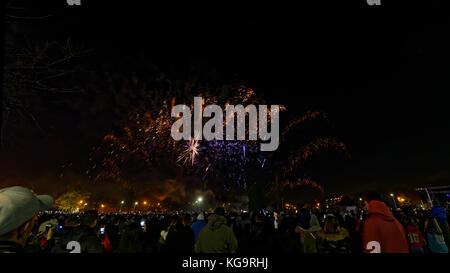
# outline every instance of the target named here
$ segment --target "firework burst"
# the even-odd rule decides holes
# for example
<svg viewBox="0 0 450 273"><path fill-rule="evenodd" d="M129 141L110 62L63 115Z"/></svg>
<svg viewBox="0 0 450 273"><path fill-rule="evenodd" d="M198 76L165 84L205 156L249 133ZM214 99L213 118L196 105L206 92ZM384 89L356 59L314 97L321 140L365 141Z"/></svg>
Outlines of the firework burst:
<svg viewBox="0 0 450 273"><path fill-rule="evenodd" d="M171 115L171 110L178 100L189 106L189 100L185 100L183 95L172 96L161 101L159 97L157 102L150 103L149 111L131 114L122 130L105 136L102 145L94 149L90 155L91 166L85 173L95 181L117 181L126 185L130 182L129 174L136 174L141 169L150 169L157 168L162 164L180 167L185 175L194 175L200 177L205 181L220 181L220 185L228 189L246 189L258 179L270 179L280 169L284 178L295 181L299 173L297 170L302 166L302 162L309 159L313 155L324 149L345 150L345 146L336 139L326 137L318 138L302 146L289 148L288 154L260 152L260 142L255 140L232 141L220 140L207 141L203 140L174 141L171 135L171 126L175 120ZM205 98L205 103L222 105L233 104L267 104L266 101L256 95L254 90L243 86L228 86L217 89L217 93L205 92L201 96ZM318 111L313 111L289 121L281 136L282 142L287 141L289 135L300 127L307 127L310 120L321 119L326 119L326 115ZM190 96L197 93L192 90L195 86L188 88L187 92ZM280 106L280 111L285 111L286 107ZM226 128L226 122L222 125ZM314 182L309 184L315 186Z"/></svg>
<svg viewBox="0 0 450 273"><path fill-rule="evenodd" d="M195 161L196 156L199 155L199 151L200 149L198 140L190 140L187 144L184 150L178 157L177 163L178 162L183 161L184 166L188 162L192 163L191 164L191 166L193 166Z"/></svg>

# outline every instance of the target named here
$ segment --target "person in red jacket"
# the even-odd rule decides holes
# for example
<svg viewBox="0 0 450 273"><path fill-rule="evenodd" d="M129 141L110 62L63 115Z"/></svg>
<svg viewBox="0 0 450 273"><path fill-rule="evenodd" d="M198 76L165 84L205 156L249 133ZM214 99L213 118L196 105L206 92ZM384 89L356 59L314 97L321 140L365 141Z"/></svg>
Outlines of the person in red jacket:
<svg viewBox="0 0 450 273"><path fill-rule="evenodd" d="M412 253L424 253L424 249L423 248L425 244L425 241L418 227L418 221L415 217L411 216L406 219L407 231L407 237L409 245L410 251Z"/></svg>
<svg viewBox="0 0 450 273"><path fill-rule="evenodd" d="M376 193L368 193L365 195L367 210L367 217L363 224L362 239L364 248L363 253L409 253L409 248L404 227L402 225L393 215L389 208L385 203L381 201L381 196Z"/></svg>

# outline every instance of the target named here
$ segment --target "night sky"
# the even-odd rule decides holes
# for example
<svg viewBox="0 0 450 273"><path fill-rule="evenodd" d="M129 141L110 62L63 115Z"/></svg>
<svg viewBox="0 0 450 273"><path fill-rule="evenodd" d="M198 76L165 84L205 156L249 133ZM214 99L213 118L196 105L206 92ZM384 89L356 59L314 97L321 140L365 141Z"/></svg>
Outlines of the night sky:
<svg viewBox="0 0 450 273"><path fill-rule="evenodd" d="M24 1L34 14L51 14L49 18L34 22L28 37L38 40L70 38L91 51L81 62L94 71L125 71L145 69L147 64L155 64L172 78L183 79L193 67L200 73L210 73L213 69L220 79L238 78L246 81L248 86L276 102L286 105L290 114L312 109L320 109L327 112L331 121L333 134L341 139L348 147L351 157L327 165L319 180L330 191L355 191L369 188L400 185L414 185L449 184L450 149L449 64L449 17L440 1L395 1L395 5L382 0L382 7L369 7L364 0L302 1L295 5L284 1L250 1L245 6L239 1L184 1L184 4L172 1L145 6L139 1L82 1L82 7L68 7L65 2L40 4ZM37 181L43 177L57 175L60 164L73 161L81 170L91 146L97 144L114 124L103 115L100 121L60 107L42 111L42 123L51 129L44 135L31 135L25 147L9 147L0 154L0 182L16 176Z"/></svg>

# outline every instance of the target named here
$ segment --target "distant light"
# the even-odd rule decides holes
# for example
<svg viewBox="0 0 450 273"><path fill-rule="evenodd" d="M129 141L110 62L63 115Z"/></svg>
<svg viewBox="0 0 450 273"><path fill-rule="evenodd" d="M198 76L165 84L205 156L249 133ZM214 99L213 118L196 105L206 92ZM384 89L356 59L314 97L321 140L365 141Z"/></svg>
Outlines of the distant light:
<svg viewBox="0 0 450 273"><path fill-rule="evenodd" d="M363 199L361 198L358 199L361 201L363 201Z"/></svg>
<svg viewBox="0 0 450 273"><path fill-rule="evenodd" d="M89 204L85 203L84 206L87 206Z"/></svg>
<svg viewBox="0 0 450 273"><path fill-rule="evenodd" d="M121 204L124 204L124 201L121 201Z"/></svg>
<svg viewBox="0 0 450 273"><path fill-rule="evenodd" d="M138 202L135 202L135 205L138 205Z"/></svg>
<svg viewBox="0 0 450 273"><path fill-rule="evenodd" d="M392 193L389 195L392 197L395 195Z"/></svg>
<svg viewBox="0 0 450 273"><path fill-rule="evenodd" d="M198 197L197 201L200 202L202 202L203 198L202 200L202 197Z"/></svg>
<svg viewBox="0 0 450 273"><path fill-rule="evenodd" d="M146 205L147 205L147 201L144 201L143 204Z"/></svg>
<svg viewBox="0 0 450 273"><path fill-rule="evenodd" d="M106 206L103 204L101 204L101 207L104 208Z"/></svg>
<svg viewBox="0 0 450 273"><path fill-rule="evenodd" d="M82 200L80 200L79 203L81 204L85 201Z"/></svg>

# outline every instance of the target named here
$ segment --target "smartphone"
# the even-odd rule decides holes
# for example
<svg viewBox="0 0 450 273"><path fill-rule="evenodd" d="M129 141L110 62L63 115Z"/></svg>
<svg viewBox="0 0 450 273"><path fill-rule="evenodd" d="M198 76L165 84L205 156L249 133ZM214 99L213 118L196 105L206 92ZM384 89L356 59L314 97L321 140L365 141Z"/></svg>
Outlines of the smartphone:
<svg viewBox="0 0 450 273"><path fill-rule="evenodd" d="M101 227L100 230L100 234L103 234L101 235L105 234L105 227Z"/></svg>
<svg viewBox="0 0 450 273"><path fill-rule="evenodd" d="M143 230L145 227L145 223L146 223L145 219L141 219L140 224Z"/></svg>

